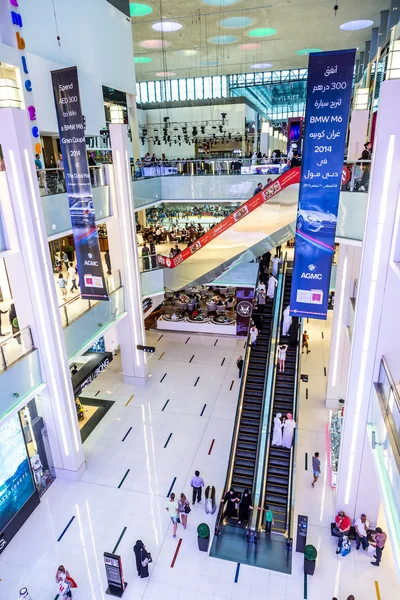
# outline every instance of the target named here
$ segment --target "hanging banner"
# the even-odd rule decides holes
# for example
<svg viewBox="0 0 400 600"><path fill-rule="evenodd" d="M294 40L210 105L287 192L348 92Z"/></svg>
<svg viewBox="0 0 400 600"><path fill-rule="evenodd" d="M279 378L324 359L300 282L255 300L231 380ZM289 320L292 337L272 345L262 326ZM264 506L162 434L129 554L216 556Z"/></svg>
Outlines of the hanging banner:
<svg viewBox="0 0 400 600"><path fill-rule="evenodd" d="M254 288L248 288L238 287L236 290L236 335L247 337L252 314L254 295Z"/></svg>
<svg viewBox="0 0 400 600"><path fill-rule="evenodd" d="M339 51L310 54L308 70L307 97L299 202L296 227L295 255L290 304L290 315L322 319L326 319L327 313L329 286L341 183L344 152L352 86L355 49Z"/></svg>
<svg viewBox="0 0 400 600"><path fill-rule="evenodd" d="M297 167L285 172L265 187L254 196L244 203L235 211L229 215L176 256L173 259L162 255L157 256L158 263L163 266L170 268L174 268L190 257L240 220L245 217L289 185L298 184L300 180L300 168Z"/></svg>
<svg viewBox="0 0 400 600"><path fill-rule="evenodd" d="M108 296L103 272L91 185L85 138L84 126L80 100L78 76L76 67L52 71L53 89L56 107L65 178L73 233L82 299L108 300Z"/></svg>

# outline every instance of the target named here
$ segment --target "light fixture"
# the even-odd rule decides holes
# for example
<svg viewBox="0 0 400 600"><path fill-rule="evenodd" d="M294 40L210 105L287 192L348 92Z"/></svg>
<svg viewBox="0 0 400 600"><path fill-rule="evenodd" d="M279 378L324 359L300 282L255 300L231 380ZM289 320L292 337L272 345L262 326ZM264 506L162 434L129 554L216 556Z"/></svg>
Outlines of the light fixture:
<svg viewBox="0 0 400 600"><path fill-rule="evenodd" d="M209 66L207 67L213 66L217 66L219 65L219 61L217 60L205 60L200 62L200 66L204 67Z"/></svg>
<svg viewBox="0 0 400 600"><path fill-rule="evenodd" d="M248 44L243 44L239 46L240 49L244 51L254 51L261 48L261 44L255 43L246 43Z"/></svg>
<svg viewBox="0 0 400 600"><path fill-rule="evenodd" d="M279 138L279 132L280 131L276 130L274 132L274 138L277 139Z"/></svg>
<svg viewBox="0 0 400 600"><path fill-rule="evenodd" d="M154 9L150 6L146 4L140 3L130 3L130 16L133 17L140 17L145 16L152 13Z"/></svg>
<svg viewBox="0 0 400 600"><path fill-rule="evenodd" d="M234 43L240 39L236 36L232 35L222 35L220 36L216 36L212 37L208 40L211 44L218 45L226 45Z"/></svg>
<svg viewBox="0 0 400 600"><path fill-rule="evenodd" d="M272 67L272 63L256 63L249 66L253 69L266 69Z"/></svg>
<svg viewBox="0 0 400 600"><path fill-rule="evenodd" d="M111 104L110 107L111 123L116 123L123 124L124 122L124 114L122 106L114 104Z"/></svg>
<svg viewBox="0 0 400 600"><path fill-rule="evenodd" d="M164 40L153 39L149 39L151 40L145 40L141 42L140 43L140 47L141 46L148 49L159 49L168 47L171 43Z"/></svg>
<svg viewBox="0 0 400 600"><path fill-rule="evenodd" d="M369 93L369 88L362 88L360 87L356 89L354 99L354 107L353 105L354 110L364 110L368 109Z"/></svg>
<svg viewBox="0 0 400 600"><path fill-rule="evenodd" d="M158 77L171 77L176 76L176 74L175 72L165 71L160 71L162 72L157 72L156 75Z"/></svg>
<svg viewBox="0 0 400 600"><path fill-rule="evenodd" d="M371 20L353 20L355 21L350 21L342 24L341 26L340 24L340 29L346 31L354 31L364 29L369 27L373 25L373 21Z"/></svg>
<svg viewBox="0 0 400 600"><path fill-rule="evenodd" d="M152 29L162 32L174 32L179 30L182 29L182 24L172 21L160 21L162 22L157 22L152 25Z"/></svg>
<svg viewBox="0 0 400 600"><path fill-rule="evenodd" d="M178 50L174 53L178 56L193 56L198 54L198 50L192 49L186 49L182 50Z"/></svg>
<svg viewBox="0 0 400 600"><path fill-rule="evenodd" d="M273 28L259 28L248 31L248 35L251 37L269 37L275 35L277 32L277 30Z"/></svg>
<svg viewBox="0 0 400 600"><path fill-rule="evenodd" d="M136 56L134 58L134 62L137 63L141 64L142 63L148 63L152 62L152 58L148 57Z"/></svg>
<svg viewBox="0 0 400 600"><path fill-rule="evenodd" d="M322 52L322 49L318 48L306 48L296 51L296 54L299 55L308 55L312 53L315 53Z"/></svg>
<svg viewBox="0 0 400 600"><path fill-rule="evenodd" d="M214 6L224 7L232 5L237 3L241 0L202 0L203 3L207 5Z"/></svg>
<svg viewBox="0 0 400 600"><path fill-rule="evenodd" d="M236 29L245 28L253 24L254 20L250 18L246 17L230 17L220 21L220 27L225 28Z"/></svg>

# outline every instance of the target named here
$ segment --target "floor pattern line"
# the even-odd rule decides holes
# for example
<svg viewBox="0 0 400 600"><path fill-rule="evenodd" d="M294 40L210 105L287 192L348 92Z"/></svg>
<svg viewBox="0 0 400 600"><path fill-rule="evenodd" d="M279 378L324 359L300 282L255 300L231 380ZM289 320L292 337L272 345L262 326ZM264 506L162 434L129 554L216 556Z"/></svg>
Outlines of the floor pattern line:
<svg viewBox="0 0 400 600"><path fill-rule="evenodd" d="M225 361L225 357L224 357L221 363L221 366L223 366Z"/></svg>
<svg viewBox="0 0 400 600"><path fill-rule="evenodd" d="M132 394L128 401L126 402L125 406L128 406L132 399L133 399L134 395Z"/></svg>
<svg viewBox="0 0 400 600"><path fill-rule="evenodd" d="M113 550L112 549L112 554L115 554L116 551L127 529L127 526L125 526L122 531Z"/></svg>
<svg viewBox="0 0 400 600"><path fill-rule="evenodd" d="M131 431L132 429L132 427L130 427L125 435L122 440L123 443Z"/></svg>
<svg viewBox="0 0 400 600"><path fill-rule="evenodd" d="M189 359L189 363L191 363L195 355L193 354L190 360Z"/></svg>
<svg viewBox="0 0 400 600"><path fill-rule="evenodd" d="M231 391L234 384L234 380L232 380L232 382L230 386L230 391Z"/></svg>
<svg viewBox="0 0 400 600"><path fill-rule="evenodd" d="M177 545L173 558L172 562L171 563L170 568L173 568L175 564L180 548L183 540L180 538Z"/></svg>
<svg viewBox="0 0 400 600"><path fill-rule="evenodd" d="M118 489L120 489L124 482L130 471L130 469L128 469L122 479L118 486Z"/></svg>
<svg viewBox="0 0 400 600"><path fill-rule="evenodd" d="M208 453L208 455L210 455L212 451L215 441L215 439L213 439L210 446Z"/></svg>
<svg viewBox="0 0 400 600"><path fill-rule="evenodd" d="M169 489L166 497L169 498L170 495L177 479L177 477L175 476Z"/></svg>
<svg viewBox="0 0 400 600"><path fill-rule="evenodd" d="M308 388L306 388L306 399L308 399Z"/></svg>
<svg viewBox="0 0 400 600"><path fill-rule="evenodd" d="M306 451L305 456L305 470L308 470L308 454Z"/></svg>
<svg viewBox="0 0 400 600"><path fill-rule="evenodd" d="M158 359L159 360L161 360L163 357L165 353L165 350L160 356Z"/></svg>
<svg viewBox="0 0 400 600"><path fill-rule="evenodd" d="M100 392L100 390L96 392L95 397L97 397L97 396Z"/></svg>
<svg viewBox="0 0 400 600"><path fill-rule="evenodd" d="M238 583L239 576L240 570L240 563L237 563L236 571L235 576L234 583Z"/></svg>
<svg viewBox="0 0 400 600"><path fill-rule="evenodd" d="M164 450L166 448L172 436L172 433L170 433L166 442L164 446Z"/></svg>
<svg viewBox="0 0 400 600"><path fill-rule="evenodd" d="M196 382L195 381L194 387L196 387L198 382L200 378L200 377L201 376L197 377Z"/></svg>
<svg viewBox="0 0 400 600"><path fill-rule="evenodd" d="M164 378L166 377L167 373L165 373L160 381L160 383L163 382Z"/></svg>
<svg viewBox="0 0 400 600"><path fill-rule="evenodd" d="M200 416L203 416L203 414L207 405L208 404L204 404L203 408L200 414Z"/></svg>
<svg viewBox="0 0 400 600"><path fill-rule="evenodd" d="M163 412L169 402L169 400L168 398L164 405L162 409Z"/></svg>
<svg viewBox="0 0 400 600"><path fill-rule="evenodd" d="M60 542L63 537L74 520L75 518L75 516L73 516L68 523L57 540L57 542Z"/></svg>
<svg viewBox="0 0 400 600"><path fill-rule="evenodd" d="M190 335L185 342L186 345L190 339Z"/></svg>
<svg viewBox="0 0 400 600"><path fill-rule="evenodd" d="M163 334L156 340L159 341L160 341L164 334Z"/></svg>
<svg viewBox="0 0 400 600"><path fill-rule="evenodd" d="M218 340L217 338L214 344L214 348L217 344L218 342Z"/></svg>
<svg viewBox="0 0 400 600"><path fill-rule="evenodd" d="M307 575L308 574L304 573L304 600L307 600L308 595L307 592Z"/></svg>
<svg viewBox="0 0 400 600"><path fill-rule="evenodd" d="M375 588L377 599L377 600L381 600L381 596L380 592L379 583L378 581L373 582L375 583Z"/></svg>

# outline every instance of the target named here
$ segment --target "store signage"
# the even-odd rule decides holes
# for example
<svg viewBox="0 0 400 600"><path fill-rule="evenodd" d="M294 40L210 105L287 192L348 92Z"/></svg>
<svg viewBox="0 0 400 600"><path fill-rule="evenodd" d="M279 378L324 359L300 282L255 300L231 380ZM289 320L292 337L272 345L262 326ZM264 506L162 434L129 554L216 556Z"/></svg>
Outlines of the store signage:
<svg viewBox="0 0 400 600"><path fill-rule="evenodd" d="M78 266L79 280L82 299L108 300L99 245L98 232L95 219L95 212L91 187L83 120L80 98L77 67L52 71L53 89L56 107L65 178L73 233Z"/></svg>
<svg viewBox="0 0 400 600"><path fill-rule="evenodd" d="M26 46L24 38L21 35L19 31L16 31L16 41L18 49L22 52L21 58L22 68L24 75L29 75L29 71L27 61L25 54L25 50ZM19 9L18 0L9 0L11 9L10 14L11 21L14 26L20 29L23 29L23 22L21 14L14 9ZM27 108L29 116L31 122L36 120L36 111L34 105L29 105ZM30 93L33 89L31 80L26 77L24 84L25 90ZM34 125L31 128L31 132L35 142L40 135L38 127ZM34 148L35 154L40 154L42 150L40 142L36 142Z"/></svg>
<svg viewBox="0 0 400 600"><path fill-rule="evenodd" d="M195 242L172 259L161 255L157 256L159 264L169 268L173 268L192 256L196 252L205 246L222 233L263 204L282 190L290 185L299 183L300 179L300 168L298 167L285 172L245 203L237 210L232 213L209 231L203 235Z"/></svg>
<svg viewBox="0 0 400 600"><path fill-rule="evenodd" d="M155 347L151 346L149 346L137 345L137 349L140 350L141 350L146 353L154 353L155 351Z"/></svg>
<svg viewBox="0 0 400 600"><path fill-rule="evenodd" d="M104 553L104 561L106 572L108 587L105 593L113 596L122 597L123 594L128 584L124 580L121 557L117 555L105 552Z"/></svg>
<svg viewBox="0 0 400 600"><path fill-rule="evenodd" d="M113 358L112 353L110 352L101 353L93 352L88 352L84 355L87 356L90 354L90 359L72 378L74 393L75 397L80 395L84 389L108 367Z"/></svg>
<svg viewBox="0 0 400 600"><path fill-rule="evenodd" d="M355 55L355 49L311 54L309 58L305 127L299 200L296 228L294 269L292 283L290 305L290 316L326 319L327 315L330 277L342 176L343 159L350 103Z"/></svg>
<svg viewBox="0 0 400 600"><path fill-rule="evenodd" d="M308 517L303 515L298 515L297 537L296 542L296 552L304 553L304 549L306 545L308 525Z"/></svg>

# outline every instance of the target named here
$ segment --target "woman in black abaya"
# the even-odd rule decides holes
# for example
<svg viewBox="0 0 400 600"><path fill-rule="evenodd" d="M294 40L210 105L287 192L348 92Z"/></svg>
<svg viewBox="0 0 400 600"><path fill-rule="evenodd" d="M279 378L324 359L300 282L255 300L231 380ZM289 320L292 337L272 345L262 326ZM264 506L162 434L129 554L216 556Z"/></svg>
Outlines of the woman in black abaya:
<svg viewBox="0 0 400 600"><path fill-rule="evenodd" d="M249 513L250 509L253 509L252 503L252 499L248 489L245 489L242 495L241 500L239 506L239 524L243 521L248 521L249 517Z"/></svg>
<svg viewBox="0 0 400 600"><path fill-rule="evenodd" d="M138 573L138 577L145 578L149 576L148 566L149 562L152 562L151 555L147 552L143 543L141 540L138 540L133 548L135 556L136 562L136 566Z"/></svg>
<svg viewBox="0 0 400 600"><path fill-rule="evenodd" d="M237 518L237 506L240 500L239 496L232 487L224 496L225 510L224 516L231 518Z"/></svg>

